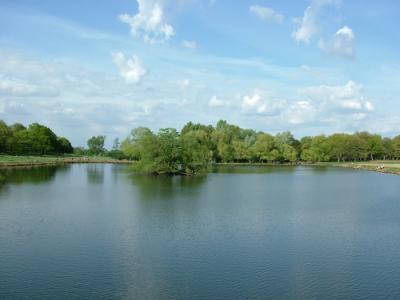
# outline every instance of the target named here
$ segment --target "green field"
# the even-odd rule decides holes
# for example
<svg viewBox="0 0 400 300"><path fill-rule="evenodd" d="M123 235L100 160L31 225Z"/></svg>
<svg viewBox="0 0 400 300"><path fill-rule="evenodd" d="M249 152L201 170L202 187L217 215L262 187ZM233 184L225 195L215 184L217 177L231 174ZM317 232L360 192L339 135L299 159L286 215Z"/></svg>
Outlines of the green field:
<svg viewBox="0 0 400 300"><path fill-rule="evenodd" d="M80 157L68 156L64 157L58 156L20 156L4 155L0 155L0 167L20 167L25 166L48 165L53 165L71 163L130 163L130 161L120 160L113 159L113 158L97 156L98 157Z"/></svg>

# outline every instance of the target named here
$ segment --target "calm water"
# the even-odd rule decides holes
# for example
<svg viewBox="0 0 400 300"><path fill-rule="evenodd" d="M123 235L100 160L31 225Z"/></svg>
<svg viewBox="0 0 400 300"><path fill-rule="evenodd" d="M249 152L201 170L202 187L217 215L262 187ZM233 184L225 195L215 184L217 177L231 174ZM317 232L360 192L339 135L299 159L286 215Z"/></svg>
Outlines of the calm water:
<svg viewBox="0 0 400 300"><path fill-rule="evenodd" d="M102 165L75 165L62 167L1 171L2 181L0 188L0 299L400 299L400 177L361 171L336 169L292 168L227 168L217 170L207 176L189 177L149 177L132 174L126 166Z"/></svg>

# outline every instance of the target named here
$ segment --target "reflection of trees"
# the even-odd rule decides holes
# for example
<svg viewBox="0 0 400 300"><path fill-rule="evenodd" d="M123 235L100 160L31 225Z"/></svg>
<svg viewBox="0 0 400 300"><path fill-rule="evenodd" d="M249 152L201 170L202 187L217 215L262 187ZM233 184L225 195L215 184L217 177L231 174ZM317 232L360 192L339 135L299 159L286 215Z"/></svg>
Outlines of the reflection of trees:
<svg viewBox="0 0 400 300"><path fill-rule="evenodd" d="M4 186L6 179L2 171L0 169L0 189Z"/></svg>
<svg viewBox="0 0 400 300"><path fill-rule="evenodd" d="M212 173L218 173L241 174L259 174L270 173L285 172L290 173L295 171L295 166L285 165L278 165L274 166L260 165L220 165L212 168Z"/></svg>
<svg viewBox="0 0 400 300"><path fill-rule="evenodd" d="M43 166L39 167L25 168L7 169L1 170L0 175L4 180L1 180L4 184L22 184L26 183L37 184L45 183L53 179L54 179L56 173L60 171L66 171L71 167L68 165L63 165L61 166Z"/></svg>
<svg viewBox="0 0 400 300"><path fill-rule="evenodd" d="M104 181L104 164L90 164L86 166L87 174L87 178L89 183L94 184L102 184Z"/></svg>
<svg viewBox="0 0 400 300"><path fill-rule="evenodd" d="M207 177L206 175L190 176L171 176L165 175L157 176L138 174L133 174L129 176L129 177L132 182L139 190L140 195L143 200L164 199L173 199L176 195L185 196L189 196L193 195L201 185L205 182Z"/></svg>
<svg viewBox="0 0 400 300"><path fill-rule="evenodd" d="M27 183L32 184L39 184L46 183L54 179L57 172L65 172L70 169L70 165L61 165L57 166L46 166L23 168L4 169L0 169L0 191L4 189L8 185L19 185Z"/></svg>

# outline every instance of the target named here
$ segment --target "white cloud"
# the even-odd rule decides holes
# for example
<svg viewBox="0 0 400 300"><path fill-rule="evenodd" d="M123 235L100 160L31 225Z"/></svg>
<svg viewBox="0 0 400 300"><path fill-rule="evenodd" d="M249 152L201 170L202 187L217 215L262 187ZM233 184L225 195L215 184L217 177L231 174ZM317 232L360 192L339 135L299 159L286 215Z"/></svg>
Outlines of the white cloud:
<svg viewBox="0 0 400 300"><path fill-rule="evenodd" d="M297 125L306 123L314 121L316 116L317 116L318 110L313 105L313 104L308 101L299 101L289 106L283 115L284 119L285 119L291 124Z"/></svg>
<svg viewBox="0 0 400 300"><path fill-rule="evenodd" d="M355 55L354 44L355 36L352 29L346 26L338 30L332 39L326 42L323 40L320 41L319 46L324 52L330 55L339 56L347 58L353 58Z"/></svg>
<svg viewBox="0 0 400 300"><path fill-rule="evenodd" d="M365 109L368 111L374 111L375 109L374 105L369 101L366 101L364 105Z"/></svg>
<svg viewBox="0 0 400 300"><path fill-rule="evenodd" d="M161 1L137 0L138 4L138 13L135 15L123 14L118 17L120 21L129 25L131 30L132 35L136 37L142 37L145 42L152 43L161 42L169 40L174 34L174 29L171 25L166 22L163 7Z"/></svg>
<svg viewBox="0 0 400 300"><path fill-rule="evenodd" d="M147 72L142 65L138 57L134 55L130 58L126 58L124 54L120 52L112 53L112 59L114 63L117 67L119 71L121 76L124 78L127 83L138 83L141 79Z"/></svg>
<svg viewBox="0 0 400 300"><path fill-rule="evenodd" d="M182 46L183 47L189 49L196 49L197 47L197 43L194 41L190 41L184 40L184 42L183 40L181 44Z"/></svg>
<svg viewBox="0 0 400 300"><path fill-rule="evenodd" d="M256 5L253 5L249 7L249 11L256 16L265 21L274 22L280 24L282 24L284 20L284 16L273 9L268 7Z"/></svg>
<svg viewBox="0 0 400 300"><path fill-rule="evenodd" d="M188 79L184 79L182 80L178 80L178 84L180 88L181 89L183 90L189 87L190 85L190 80Z"/></svg>
<svg viewBox="0 0 400 300"><path fill-rule="evenodd" d="M245 111L254 111L258 113L262 113L267 111L267 107L266 103L262 100L260 95L256 93L252 94L254 95L248 96L244 96L243 98L242 105L242 109Z"/></svg>
<svg viewBox="0 0 400 300"><path fill-rule="evenodd" d="M242 100L241 107L243 112L251 114L268 115L277 115L282 111L284 103L281 101L268 101L263 97L261 92L256 90L252 95L248 95L244 96Z"/></svg>
<svg viewBox="0 0 400 300"><path fill-rule="evenodd" d="M213 95L209 101L208 105L211 107L220 107L225 105L224 101L223 101L220 99L215 95L214 96Z"/></svg>
<svg viewBox="0 0 400 300"><path fill-rule="evenodd" d="M398 116L391 117L389 116L385 116L385 117L378 119L376 119L368 123L366 129L371 132L383 133L387 134L390 133L394 136L399 134L400 122L400 117Z"/></svg>
<svg viewBox="0 0 400 300"><path fill-rule="evenodd" d="M302 18L302 19L297 20L298 26L297 30L292 33L292 37L298 42L309 43L314 36L320 31L319 24L319 20L318 22L320 10L325 6L330 5L338 5L340 2L340 0L312 0L310 5L306 9Z"/></svg>
<svg viewBox="0 0 400 300"><path fill-rule="evenodd" d="M33 84L24 82L20 80L0 77L0 95L20 96L18 97L28 96L53 97L59 96L59 92L52 88L40 86Z"/></svg>
<svg viewBox="0 0 400 300"><path fill-rule="evenodd" d="M8 100L0 99L0 117L1 115L1 114L10 115L15 115L19 116L28 114L28 112L26 109L24 104L18 101L12 100Z"/></svg>
<svg viewBox="0 0 400 300"><path fill-rule="evenodd" d="M325 86L323 85L315 87L311 87L307 88L302 92L316 102L325 107L326 109L342 113L360 113L362 112L366 113L371 112L375 110L373 103L370 101L366 100L363 94L363 86L352 81L349 81L348 83L342 86Z"/></svg>

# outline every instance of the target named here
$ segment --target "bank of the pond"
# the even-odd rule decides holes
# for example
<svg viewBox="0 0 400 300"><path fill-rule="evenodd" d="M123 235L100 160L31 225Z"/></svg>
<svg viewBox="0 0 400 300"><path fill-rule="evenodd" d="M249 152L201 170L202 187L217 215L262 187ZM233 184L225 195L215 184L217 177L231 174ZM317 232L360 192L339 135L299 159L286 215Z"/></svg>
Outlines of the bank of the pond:
<svg viewBox="0 0 400 300"><path fill-rule="evenodd" d="M0 168L30 167L35 166L58 165L64 164L79 163L100 163L123 164L127 164L132 163L132 161L126 160L117 160L112 158L106 157L75 157L45 156L18 156L4 155L0 155Z"/></svg>
<svg viewBox="0 0 400 300"><path fill-rule="evenodd" d="M108 157L81 157L41 156L22 156L0 155L0 168L31 167L35 166L58 165L76 163L99 163L122 164L131 164L134 162L127 160L119 160ZM238 163L240 162L232 163L216 163L215 166L264 166L299 166L334 167L355 169L400 175L400 161L372 161L370 162L343 162L339 163L335 162L329 162L309 163L305 162L291 163Z"/></svg>
<svg viewBox="0 0 400 300"><path fill-rule="evenodd" d="M317 165L327 166L331 166L343 168L347 168L363 170L378 172L383 173L393 174L400 175L400 162L398 161L373 161L369 162L354 162L332 163L318 163Z"/></svg>

